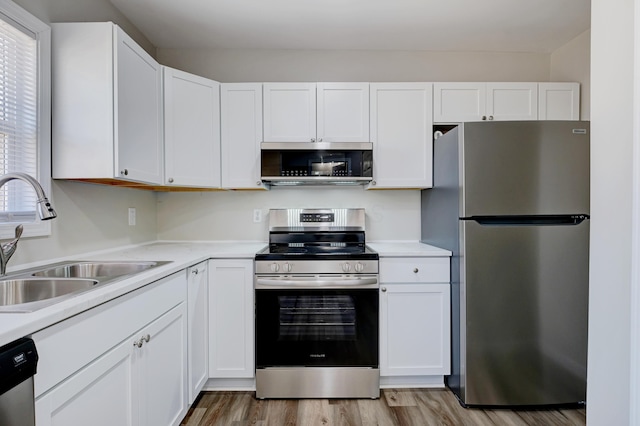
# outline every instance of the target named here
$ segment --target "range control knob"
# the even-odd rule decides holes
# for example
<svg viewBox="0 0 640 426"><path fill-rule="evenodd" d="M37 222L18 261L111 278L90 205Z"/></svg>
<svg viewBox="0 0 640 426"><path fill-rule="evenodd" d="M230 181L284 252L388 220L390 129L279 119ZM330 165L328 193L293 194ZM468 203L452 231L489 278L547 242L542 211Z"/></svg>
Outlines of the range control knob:
<svg viewBox="0 0 640 426"><path fill-rule="evenodd" d="M342 265L342 268L343 272L347 273L351 271L352 268L350 263L346 262Z"/></svg>
<svg viewBox="0 0 640 426"><path fill-rule="evenodd" d="M355 268L354 268L357 273L359 273L363 272L364 268L364 264L363 264L360 262L359 262L355 264Z"/></svg>
<svg viewBox="0 0 640 426"><path fill-rule="evenodd" d="M280 268L280 266L276 263L275 262L270 265L270 270L273 272L278 272Z"/></svg>
<svg viewBox="0 0 640 426"><path fill-rule="evenodd" d="M291 272L292 269L292 265L287 262L286 262L281 266L283 267L283 271L288 273Z"/></svg>

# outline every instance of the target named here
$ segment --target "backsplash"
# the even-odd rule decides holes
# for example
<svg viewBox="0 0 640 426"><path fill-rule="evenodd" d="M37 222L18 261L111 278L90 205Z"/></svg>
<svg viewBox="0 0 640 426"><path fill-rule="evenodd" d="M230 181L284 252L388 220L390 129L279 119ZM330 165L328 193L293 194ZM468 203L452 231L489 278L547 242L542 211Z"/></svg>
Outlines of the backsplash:
<svg viewBox="0 0 640 426"><path fill-rule="evenodd" d="M269 191L243 191L188 193L158 193L158 240L235 240L266 241L268 234L268 209L275 208L365 208L366 214L367 240L420 240L420 191L414 190L388 191L367 191L360 187L339 188L333 187L306 187L302 188L276 188ZM261 209L262 221L258 223L253 222L254 209Z"/></svg>

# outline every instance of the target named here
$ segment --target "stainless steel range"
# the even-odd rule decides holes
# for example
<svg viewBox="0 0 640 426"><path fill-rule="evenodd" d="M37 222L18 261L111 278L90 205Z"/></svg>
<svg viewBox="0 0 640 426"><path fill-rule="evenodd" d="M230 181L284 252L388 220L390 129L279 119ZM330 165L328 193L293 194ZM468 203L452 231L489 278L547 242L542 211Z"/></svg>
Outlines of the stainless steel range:
<svg viewBox="0 0 640 426"><path fill-rule="evenodd" d="M379 306L378 255L365 245L365 213L363 209L276 209L269 212L269 246L255 256L255 264L256 398L379 398Z"/></svg>

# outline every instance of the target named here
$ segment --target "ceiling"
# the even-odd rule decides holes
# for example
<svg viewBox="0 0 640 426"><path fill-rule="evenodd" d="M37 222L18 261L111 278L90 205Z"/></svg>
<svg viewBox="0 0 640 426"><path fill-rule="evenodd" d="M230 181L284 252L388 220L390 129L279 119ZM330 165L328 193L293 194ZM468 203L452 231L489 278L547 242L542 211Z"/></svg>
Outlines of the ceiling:
<svg viewBox="0 0 640 426"><path fill-rule="evenodd" d="M590 0L109 0L158 48L205 48L387 50L533 52L551 52L590 28Z"/></svg>

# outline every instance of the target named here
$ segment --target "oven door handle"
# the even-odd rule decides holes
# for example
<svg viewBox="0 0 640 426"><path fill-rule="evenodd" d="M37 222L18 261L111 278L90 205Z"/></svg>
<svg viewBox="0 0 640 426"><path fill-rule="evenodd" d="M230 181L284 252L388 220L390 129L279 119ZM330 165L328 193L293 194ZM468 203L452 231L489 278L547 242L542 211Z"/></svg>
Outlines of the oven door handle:
<svg viewBox="0 0 640 426"><path fill-rule="evenodd" d="M264 278L256 278L255 283L255 289L275 288L279 289L296 288L322 289L357 288L379 288L379 281L375 276L370 278L350 279L323 279L306 280L286 279Z"/></svg>

